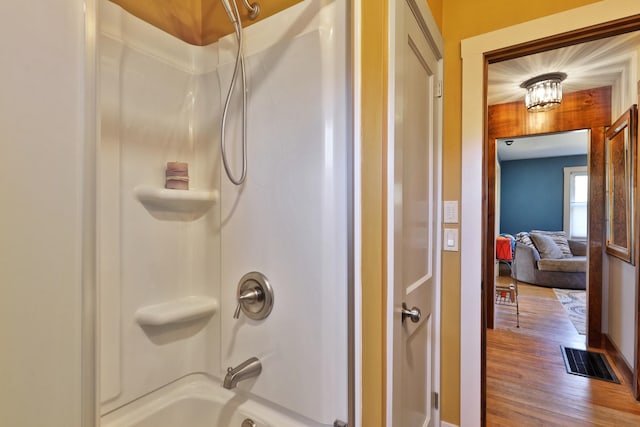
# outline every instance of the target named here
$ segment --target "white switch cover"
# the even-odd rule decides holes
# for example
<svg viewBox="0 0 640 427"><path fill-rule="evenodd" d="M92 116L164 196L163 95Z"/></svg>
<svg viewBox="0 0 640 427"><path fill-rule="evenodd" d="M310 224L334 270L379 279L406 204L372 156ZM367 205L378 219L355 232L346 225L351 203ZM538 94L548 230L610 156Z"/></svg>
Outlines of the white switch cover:
<svg viewBox="0 0 640 427"><path fill-rule="evenodd" d="M444 201L443 206L443 223L458 223L458 201L456 200L454 201Z"/></svg>
<svg viewBox="0 0 640 427"><path fill-rule="evenodd" d="M444 228L444 251L458 251L458 229L454 228Z"/></svg>

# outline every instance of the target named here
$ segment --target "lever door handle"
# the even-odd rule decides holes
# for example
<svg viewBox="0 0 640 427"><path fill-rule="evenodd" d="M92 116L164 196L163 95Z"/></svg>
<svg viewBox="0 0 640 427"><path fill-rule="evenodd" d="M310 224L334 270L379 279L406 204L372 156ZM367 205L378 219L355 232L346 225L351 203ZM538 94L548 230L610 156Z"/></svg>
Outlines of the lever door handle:
<svg viewBox="0 0 640 427"><path fill-rule="evenodd" d="M419 308L415 307L415 306L410 309L408 309L405 303L403 303L401 312L402 316L402 321L403 323L408 316L412 322L415 323L419 322L419 321L421 317L421 312Z"/></svg>

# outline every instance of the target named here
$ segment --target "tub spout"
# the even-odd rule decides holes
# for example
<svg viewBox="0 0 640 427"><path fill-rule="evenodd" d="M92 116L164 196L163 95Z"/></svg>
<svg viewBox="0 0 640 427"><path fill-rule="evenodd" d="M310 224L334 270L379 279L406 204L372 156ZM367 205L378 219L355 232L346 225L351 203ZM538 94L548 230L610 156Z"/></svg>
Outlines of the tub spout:
<svg viewBox="0 0 640 427"><path fill-rule="evenodd" d="M252 357L247 360L236 367L228 367L224 380L223 387L227 389L231 389L235 388L238 382L250 378L258 376L261 373L262 367L260 360L256 357Z"/></svg>

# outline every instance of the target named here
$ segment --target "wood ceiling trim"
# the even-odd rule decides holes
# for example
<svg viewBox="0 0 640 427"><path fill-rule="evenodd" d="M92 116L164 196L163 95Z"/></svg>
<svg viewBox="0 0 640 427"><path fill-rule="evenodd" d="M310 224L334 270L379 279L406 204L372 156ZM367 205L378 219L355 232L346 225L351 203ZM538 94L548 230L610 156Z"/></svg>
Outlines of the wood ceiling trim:
<svg viewBox="0 0 640 427"><path fill-rule="evenodd" d="M515 45L485 53L485 56L489 64L517 58L528 55L582 43L636 31L640 31L640 15L632 16L593 26L536 40Z"/></svg>
<svg viewBox="0 0 640 427"><path fill-rule="evenodd" d="M233 32L233 28L220 0L110 0L135 16L160 29L192 45L207 45L215 42L220 38ZM251 21L248 17L248 12L239 0L237 0L243 26L247 26L273 15L300 2L302 0L280 0L258 1L261 9L258 19ZM257 0L251 0L252 3Z"/></svg>

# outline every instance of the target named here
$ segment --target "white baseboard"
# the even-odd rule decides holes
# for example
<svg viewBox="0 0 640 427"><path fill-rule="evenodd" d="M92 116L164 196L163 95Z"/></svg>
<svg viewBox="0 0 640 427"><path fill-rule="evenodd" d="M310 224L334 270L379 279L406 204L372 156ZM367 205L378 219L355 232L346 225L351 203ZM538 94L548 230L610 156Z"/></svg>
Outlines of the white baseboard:
<svg viewBox="0 0 640 427"><path fill-rule="evenodd" d="M440 423L441 427L458 427L457 425L451 424L443 421Z"/></svg>

